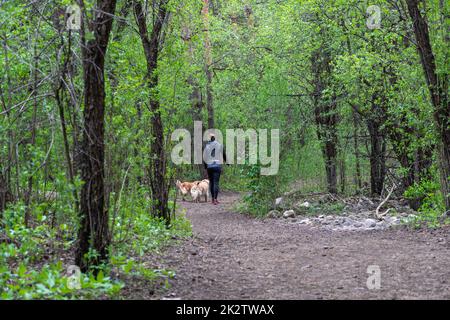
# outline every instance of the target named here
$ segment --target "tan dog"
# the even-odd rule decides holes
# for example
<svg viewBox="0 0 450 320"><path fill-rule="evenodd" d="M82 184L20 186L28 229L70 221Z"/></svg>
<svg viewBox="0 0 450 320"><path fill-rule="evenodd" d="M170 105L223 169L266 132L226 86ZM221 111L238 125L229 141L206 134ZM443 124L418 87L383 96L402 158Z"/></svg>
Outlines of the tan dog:
<svg viewBox="0 0 450 320"><path fill-rule="evenodd" d="M200 193L198 197L203 196L205 196L205 202L209 201L208 200L209 182L208 178L203 180L197 183L195 188L196 190L196 194L199 190L200 192ZM191 194L192 196L192 191Z"/></svg>
<svg viewBox="0 0 450 320"><path fill-rule="evenodd" d="M202 195L202 190L196 185L194 185L191 189L190 193L192 198L194 203L195 201L197 204L200 200L200 196Z"/></svg>
<svg viewBox="0 0 450 320"><path fill-rule="evenodd" d="M178 179L176 182L176 185L178 189L182 195L182 200L185 201L185 196L189 194L190 193L193 186L197 185L198 181L190 182L180 182Z"/></svg>

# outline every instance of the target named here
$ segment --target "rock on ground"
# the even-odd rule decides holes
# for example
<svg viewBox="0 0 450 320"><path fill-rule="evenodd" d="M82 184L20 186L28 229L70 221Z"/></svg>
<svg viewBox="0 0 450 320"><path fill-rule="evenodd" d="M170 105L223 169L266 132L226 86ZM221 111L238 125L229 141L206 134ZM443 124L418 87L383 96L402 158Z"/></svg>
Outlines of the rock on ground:
<svg viewBox="0 0 450 320"><path fill-rule="evenodd" d="M294 210L288 210L283 213L283 218L288 218L295 217L295 213Z"/></svg>

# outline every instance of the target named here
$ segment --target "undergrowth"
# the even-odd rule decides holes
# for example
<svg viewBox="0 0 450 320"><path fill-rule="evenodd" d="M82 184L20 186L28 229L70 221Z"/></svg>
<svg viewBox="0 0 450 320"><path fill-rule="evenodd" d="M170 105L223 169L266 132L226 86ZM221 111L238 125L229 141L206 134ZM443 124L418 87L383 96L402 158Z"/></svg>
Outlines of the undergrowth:
<svg viewBox="0 0 450 320"><path fill-rule="evenodd" d="M25 206L21 203L17 203L7 208L0 225L0 299L82 299L105 298L120 298L121 289L125 287L130 279L137 277L152 282L171 278L175 273L171 270L154 269L143 262L146 255L159 253L163 247L192 234L190 223L179 211L168 229L162 220L152 217L149 211L151 201L141 194L123 199L119 210L111 210L110 227L113 234L108 263L86 273L79 273L73 265L74 250L78 224L75 212L67 213L69 209L65 208L64 219L59 219L60 215L54 211L62 208L58 206L51 206L47 203L35 203L31 213L34 223L30 228L26 228L23 223Z"/></svg>

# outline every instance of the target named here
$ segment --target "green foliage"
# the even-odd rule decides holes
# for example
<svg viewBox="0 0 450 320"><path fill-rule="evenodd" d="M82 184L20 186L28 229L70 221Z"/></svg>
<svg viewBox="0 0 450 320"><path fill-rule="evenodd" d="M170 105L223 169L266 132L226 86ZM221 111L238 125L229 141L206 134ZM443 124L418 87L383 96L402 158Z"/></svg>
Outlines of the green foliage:
<svg viewBox="0 0 450 320"><path fill-rule="evenodd" d="M40 270L29 269L26 264L22 263L14 270L10 270L3 263L0 267L0 298L4 300L7 299L90 299L105 296L115 297L123 286L123 283L112 281L109 277L105 277L101 271L96 278L81 273L80 282L80 288L75 288L70 285L69 278L65 275L65 271L60 262L57 263L44 265Z"/></svg>
<svg viewBox="0 0 450 320"><path fill-rule="evenodd" d="M437 163L432 155L438 142L428 90L407 11L393 1L375 0L370 3L380 6L382 13L381 29L371 30L366 27L367 1L351 0L246 0L212 1L209 32L205 32L201 13L202 1L169 0L167 8L171 15L164 27L158 63L158 88L151 91L146 84L147 65L131 8L128 15L114 21L105 61L105 188L112 242L110 250L111 263L99 266L97 279L89 274L83 275L83 288L78 292L67 291L59 258L66 262L72 257L79 224L76 199L81 187L79 161L83 127L83 92L84 84L80 33L64 29L64 8L75 1L51 0L43 6L40 0L30 3L14 0L0 1L0 181L5 180L12 200L0 215L1 295L6 299L99 297L115 295L122 285L108 276L114 274L142 277L150 281L171 276L171 271L153 269L145 264L145 255L159 252L167 245L192 234L189 222L178 210L170 226L152 216L148 171L153 159L149 159L152 134L150 124L153 116L148 99L157 92L165 137L169 140L174 128L192 129L194 117L192 95L195 89L200 92L202 106L206 103L205 42L207 34L211 39L213 104L216 128L280 129L281 139L280 172L275 176L260 176L260 165L235 165L224 168L220 188L247 192L239 210L257 216L264 216L273 205L273 199L292 189L305 193L324 190L326 186L323 141L318 141L315 103L324 104L335 103L337 146L339 187L342 193L365 192L355 182L357 154L362 184L370 179L369 159L371 146L368 125L377 121L386 146L386 165L408 178L419 154L425 150L419 163ZM427 2L426 17L439 77L448 76L448 1L431 0ZM405 197L422 200L421 212L414 223L434 227L449 221L442 220L443 206L437 177L425 172L418 177L424 180L406 190ZM199 173L196 165L177 167L169 162L165 177L198 181ZM315 52L329 56L324 87L316 92L317 80L313 71ZM307 209L307 214L340 212L340 205L331 204ZM96 0L85 1L86 15L91 20ZM74 178L69 178L66 150L72 162ZM65 117L68 151L63 137L61 116ZM117 18L126 4L126 0L117 0ZM64 111L61 115L55 91L64 78L58 94ZM25 212L31 213L30 228L24 228ZM207 111L204 106L197 116L206 123ZM29 207L25 205L30 185L31 191ZM153 15L149 12L148 25L151 31ZM169 159L171 143L164 145ZM91 250L88 255L92 260L97 254ZM87 31L86 36L90 40L94 34Z"/></svg>
<svg viewBox="0 0 450 320"><path fill-rule="evenodd" d="M344 203L340 202L328 202L324 203L312 203L309 207L305 208L306 207L298 208L303 211L305 215L317 216L318 215L338 215L342 213L344 209L345 205Z"/></svg>
<svg viewBox="0 0 450 320"><path fill-rule="evenodd" d="M33 206L32 216L37 218L39 225L33 228L25 228L23 224L23 218L25 206L20 202L11 206L4 212L0 232L2 239L0 243L0 299L75 299L112 298L119 297L120 291L125 285L124 277L139 277L151 282L162 281L167 286L167 280L174 276L174 271L148 268L143 261L144 256L152 253L156 253L177 239L182 239L192 234L190 222L184 217L183 212L179 212L168 228L163 220L154 218L149 212L150 200L136 195L125 199L119 211L115 224L113 243L110 249L110 263L99 266L85 274L81 274L80 281L81 289L68 287L68 277L62 262L58 260L58 254L62 254L65 264L67 264L65 252L72 252L76 237L77 223L73 228L70 224L62 223L52 226L50 222L42 212L41 206L48 203L44 202ZM91 250L88 259L96 259L96 253ZM106 275L115 274L114 278Z"/></svg>
<svg viewBox="0 0 450 320"><path fill-rule="evenodd" d="M58 257L49 257L50 251L66 251L72 244L72 240L66 238L64 233L59 233L60 229L66 229L65 225L58 228L53 228L44 223L33 229L24 228L22 222L16 223L11 218L11 212L17 213L18 205L7 211L7 218L4 224L5 228L0 228L0 233L4 239L0 244L0 299L56 299L93 298L101 296L113 296L118 293L123 284L113 280L100 274L95 279L92 275L82 274L80 280L81 286L80 290L68 286L68 279L61 261L50 261Z"/></svg>
<svg viewBox="0 0 450 320"><path fill-rule="evenodd" d="M116 233L113 241L118 245L114 248L119 252L136 255L141 257L148 253L158 250L166 244L173 238L183 238L191 235L192 231L189 222L182 213L178 213L175 218L171 220L171 224L168 228L163 220L152 216L149 211L151 207L151 200L141 191L123 200L120 211L115 219L113 218L114 224L110 227Z"/></svg>
<svg viewBox="0 0 450 320"><path fill-rule="evenodd" d="M260 217L265 216L273 203L273 199L280 193L281 189L279 185L277 185L277 176L261 176L260 173L261 165L247 165L241 171L241 175L245 176L246 180L248 181L247 188L249 192L243 197L244 206L238 210Z"/></svg>
<svg viewBox="0 0 450 320"><path fill-rule="evenodd" d="M148 268L144 262L137 261L133 258L127 258L124 256L113 256L111 259L111 266L116 269L117 269L120 274L126 277L137 277L145 279L151 283L157 281L170 279L175 276L175 272L171 270L161 269L154 269Z"/></svg>
<svg viewBox="0 0 450 320"><path fill-rule="evenodd" d="M436 228L443 224L450 224L450 218L445 218L443 216L445 209L442 193L440 191L440 185L437 181L431 180L423 180L419 183L413 185L405 191L404 196L408 199L419 199L422 204L419 210L420 214L410 221L408 222L416 227L426 226L432 228Z"/></svg>

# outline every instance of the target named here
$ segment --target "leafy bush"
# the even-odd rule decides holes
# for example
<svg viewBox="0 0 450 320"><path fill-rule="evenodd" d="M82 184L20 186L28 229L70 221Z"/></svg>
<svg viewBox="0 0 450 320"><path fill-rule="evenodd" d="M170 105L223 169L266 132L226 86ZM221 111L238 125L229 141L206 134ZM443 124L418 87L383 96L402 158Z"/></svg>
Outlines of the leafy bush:
<svg viewBox="0 0 450 320"><path fill-rule="evenodd" d="M249 193L243 198L244 206L238 210L244 211L256 216L265 216L273 204L273 200L280 192L280 187L278 183L279 176L260 176L260 165L245 166L241 171L241 174L244 175L248 182L247 186L249 191Z"/></svg>
<svg viewBox="0 0 450 320"><path fill-rule="evenodd" d="M422 204L419 210L420 214L413 220L411 222L415 227L419 227L425 225L431 228L437 228L443 223L447 224L450 223L450 219L443 220L443 213L445 212L445 208L442 194L440 191L440 184L436 181L428 180L424 180L419 183L413 185L406 190L404 194L405 198L410 199L422 199Z"/></svg>

